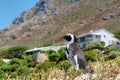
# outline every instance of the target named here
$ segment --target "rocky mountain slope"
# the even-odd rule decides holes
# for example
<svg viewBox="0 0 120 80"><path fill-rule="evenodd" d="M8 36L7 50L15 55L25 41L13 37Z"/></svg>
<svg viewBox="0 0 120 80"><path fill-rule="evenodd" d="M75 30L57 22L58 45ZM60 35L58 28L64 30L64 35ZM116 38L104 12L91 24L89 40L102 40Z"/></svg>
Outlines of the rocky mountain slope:
<svg viewBox="0 0 120 80"><path fill-rule="evenodd" d="M63 41L59 38L64 34L70 32L75 33L73 34L79 35L83 33L87 32L91 30L95 30L97 29L104 28L112 32L118 30L120 30L119 23L120 25L120 1L118 0L41 0L33 6L34 7L22 13L20 16L13 20L13 22L8 26L2 30L0 30L0 49L4 49L12 46L16 46L21 45L30 47L30 48L43 46L48 45L59 45L63 44Z"/></svg>

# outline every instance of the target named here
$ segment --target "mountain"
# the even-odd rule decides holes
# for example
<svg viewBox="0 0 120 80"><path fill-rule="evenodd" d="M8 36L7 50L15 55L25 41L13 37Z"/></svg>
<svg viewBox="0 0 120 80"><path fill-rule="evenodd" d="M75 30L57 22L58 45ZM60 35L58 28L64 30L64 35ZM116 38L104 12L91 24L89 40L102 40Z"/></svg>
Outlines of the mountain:
<svg viewBox="0 0 120 80"><path fill-rule="evenodd" d="M14 46L27 46L31 48L36 47L44 46L49 45L59 45L63 44L63 41L59 38L63 35L69 32L71 32L75 34L75 35L79 35L89 31L92 30L101 29L99 28L104 28L112 32L118 30L120 30L119 23L120 25L120 1L118 0L39 0L32 8L28 10L23 12L21 15L14 19L12 23L8 26L0 31L0 49L5 49Z"/></svg>

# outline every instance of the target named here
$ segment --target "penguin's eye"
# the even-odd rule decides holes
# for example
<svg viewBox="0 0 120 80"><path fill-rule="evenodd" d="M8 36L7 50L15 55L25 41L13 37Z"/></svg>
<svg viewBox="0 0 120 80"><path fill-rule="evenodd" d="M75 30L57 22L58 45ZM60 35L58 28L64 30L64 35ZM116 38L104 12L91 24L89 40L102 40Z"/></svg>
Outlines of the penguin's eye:
<svg viewBox="0 0 120 80"><path fill-rule="evenodd" d="M70 40L72 39L70 35L69 35L67 39L68 41L72 41Z"/></svg>
<svg viewBox="0 0 120 80"><path fill-rule="evenodd" d="M70 40L72 39L70 35L65 35L67 36L62 37L68 41L72 41Z"/></svg>

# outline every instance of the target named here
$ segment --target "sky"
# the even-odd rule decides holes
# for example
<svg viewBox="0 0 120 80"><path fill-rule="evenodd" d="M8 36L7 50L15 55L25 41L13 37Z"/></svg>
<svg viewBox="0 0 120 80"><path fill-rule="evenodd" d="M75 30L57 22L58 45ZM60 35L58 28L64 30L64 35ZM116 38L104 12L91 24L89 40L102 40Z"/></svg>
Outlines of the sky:
<svg viewBox="0 0 120 80"><path fill-rule="evenodd" d="M2 28L6 27L11 24L14 19L19 16L20 16L20 15L22 12L27 10L33 7L39 0L0 0L0 29L4 29Z"/></svg>

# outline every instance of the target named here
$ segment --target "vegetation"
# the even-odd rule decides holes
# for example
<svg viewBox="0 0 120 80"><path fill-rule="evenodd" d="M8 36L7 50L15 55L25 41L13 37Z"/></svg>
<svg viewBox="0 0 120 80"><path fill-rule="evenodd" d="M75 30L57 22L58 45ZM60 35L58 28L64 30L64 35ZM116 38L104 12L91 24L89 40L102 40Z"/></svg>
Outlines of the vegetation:
<svg viewBox="0 0 120 80"><path fill-rule="evenodd" d="M113 50L109 52L107 58L108 59L110 59L108 60L114 59L120 56L120 49L119 51L117 50Z"/></svg>
<svg viewBox="0 0 120 80"><path fill-rule="evenodd" d="M14 46L16 47L12 47L8 49L4 50L0 52L0 57L12 59L13 58L23 58L24 53L28 48L24 46Z"/></svg>
<svg viewBox="0 0 120 80"><path fill-rule="evenodd" d="M19 27L15 28L14 28L16 25L9 25L10 29L8 28L7 28L0 32L3 34L0 37L0 41L2 45L0 48L5 48L9 46L7 45L26 45L32 48L32 47L39 46L46 46L54 44L58 44L60 42L59 38L65 33L70 32L77 34L76 35L84 33L90 31L88 30L93 30L101 28L104 28L110 31L116 31L114 32L113 32L118 39L120 39L120 31L119 23L120 19L119 12L119 5L120 1L118 0L82 0L78 3L74 3L74 4L70 3L70 0L53 0L52 5L54 6L55 4L55 11L56 11L52 16L48 14L44 16L44 14L40 12L37 12L40 14L36 15L32 15L35 13L33 12L39 11L36 6L28 11L26 12L25 16L21 16L26 20L22 22L22 25L17 25ZM66 57L64 48L60 49L58 52L51 50L47 51L43 51L47 56L48 54L49 60L38 64L36 64L36 55L25 56L24 52L29 48L22 46L17 46L1 51L0 52L0 57L2 58L6 58L11 59L11 62L6 63L1 60L0 61L0 79L3 80L48 80L56 79L61 80L59 79L66 80L74 80L72 79L78 80L77 77L83 75L83 74L82 70L76 71L75 68L70 66L69 62ZM116 77L120 72L120 50L118 49L104 48L104 44L103 42L99 42L97 43L90 43L90 45L84 50L84 54L88 64L89 67L93 69L96 74L97 72L97 77L92 80L109 80L113 79L114 80ZM114 17L107 20L103 20L103 16L104 18L105 16L111 14L112 12ZM90 79L94 78L90 74ZM41 19L45 17L47 17L43 20ZM105 51L103 55L103 50ZM75 0L73 1L77 1L79 0ZM48 6L47 3L46 6ZM48 15L49 17L46 16ZM27 22L25 21L28 20ZM117 31L114 30L119 30ZM8 34L5 33L10 33ZM35 41L34 43L32 42Z"/></svg>
<svg viewBox="0 0 120 80"><path fill-rule="evenodd" d="M114 34L116 38L120 39L120 31L114 31L113 34Z"/></svg>
<svg viewBox="0 0 120 80"><path fill-rule="evenodd" d="M105 59L105 54L101 54L103 53L99 50L96 49L87 51L84 52L86 60L89 61L93 61L91 62L96 61L104 61Z"/></svg>
<svg viewBox="0 0 120 80"><path fill-rule="evenodd" d="M90 42L88 48L87 46L86 50L96 49L103 50L105 45L106 44L102 41L98 42Z"/></svg>
<svg viewBox="0 0 120 80"><path fill-rule="evenodd" d="M6 63L1 60L0 61L0 78L3 79L7 80L12 79L24 79L28 80L30 79L39 80L37 79L43 80L56 78L57 79L76 79L77 77L78 76L83 75L82 69L77 71L76 72L75 67L71 67L69 61L66 59L65 50L64 48L61 48L58 52L50 50L48 51L44 51L45 54L49 56L49 60L45 61L46 62L38 63L37 66L35 62L36 60L36 55L25 56L21 50L21 55L24 56L23 58L14 56L14 57L10 62ZM99 77L95 77L95 79L100 80L105 78L110 79L110 77L114 78L116 77L118 72L119 72L120 64L120 50L108 49L108 50L105 55L104 53L103 55L102 51L97 47L98 48L92 48L92 47L88 49L85 49L84 54L88 64L98 75L97 76ZM17 50L19 50L22 48L20 46L19 49L17 47ZM6 56L6 58L11 58L10 56ZM99 76L100 73L103 76ZM3 57L4 59L4 56L0 56ZM7 53L4 54L7 55ZM112 67L107 67L110 66ZM10 49L12 49L11 47ZM9 50L8 48L7 50ZM110 75L107 75L108 74Z"/></svg>

